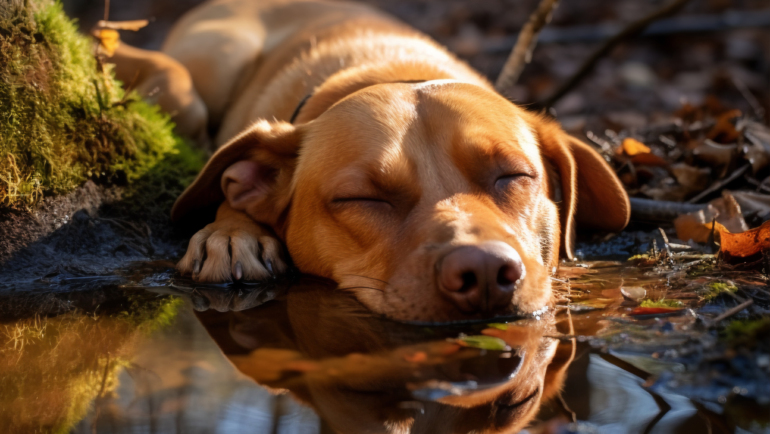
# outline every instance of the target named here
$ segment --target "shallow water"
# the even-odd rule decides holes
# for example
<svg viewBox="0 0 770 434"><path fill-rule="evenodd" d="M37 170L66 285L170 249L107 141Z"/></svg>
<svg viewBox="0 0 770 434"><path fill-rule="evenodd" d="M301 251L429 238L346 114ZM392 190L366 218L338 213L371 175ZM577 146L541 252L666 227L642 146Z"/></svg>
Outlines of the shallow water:
<svg viewBox="0 0 770 434"><path fill-rule="evenodd" d="M674 266L633 267L597 262L564 267L557 281L558 305L540 316L513 321L442 326L407 325L376 317L329 282L305 276L265 285L200 286L175 277L170 263L151 261L109 276L84 278L62 274L18 285L0 298L0 421L6 432L129 432L324 433L405 432L424 433L517 432L644 433L769 432L770 402L769 360L763 350L734 349L709 322L737 301L729 299L703 303L702 289L708 276L685 275ZM643 287L647 298L679 300L685 308L663 312L644 311L622 294ZM729 276L744 292L767 282L739 273ZM767 308L757 301L750 312Z"/></svg>

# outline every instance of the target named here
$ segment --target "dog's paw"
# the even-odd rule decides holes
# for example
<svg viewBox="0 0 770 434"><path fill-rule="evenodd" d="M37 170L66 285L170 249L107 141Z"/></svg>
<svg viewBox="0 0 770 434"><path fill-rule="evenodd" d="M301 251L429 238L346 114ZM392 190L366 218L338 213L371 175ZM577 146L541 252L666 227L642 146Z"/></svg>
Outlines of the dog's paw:
<svg viewBox="0 0 770 434"><path fill-rule="evenodd" d="M271 231L248 219L216 221L198 232L191 238L186 254L176 267L184 275L191 275L194 281L215 283L228 282L235 280L263 280L284 273L287 269L282 244Z"/></svg>

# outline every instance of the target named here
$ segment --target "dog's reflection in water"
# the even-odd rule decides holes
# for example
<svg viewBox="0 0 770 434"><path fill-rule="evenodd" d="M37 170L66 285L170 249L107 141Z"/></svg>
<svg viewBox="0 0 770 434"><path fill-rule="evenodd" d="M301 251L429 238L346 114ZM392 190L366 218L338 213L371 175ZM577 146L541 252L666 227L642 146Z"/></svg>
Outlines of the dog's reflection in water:
<svg viewBox="0 0 770 434"><path fill-rule="evenodd" d="M567 367L573 356L573 346L553 338L562 327L551 317L519 320L504 327L481 324L460 326L427 327L397 323L373 315L347 294L329 287L331 283L305 278L274 300L263 301L274 297L257 297L248 292L237 295L220 289L198 290L194 301L199 310L198 317L223 351L239 370L261 385L279 393L287 391L300 401L312 407L332 430L341 433L516 433L536 416L540 405L558 393ZM498 337L507 345L503 350L470 347L455 339L462 334Z"/></svg>

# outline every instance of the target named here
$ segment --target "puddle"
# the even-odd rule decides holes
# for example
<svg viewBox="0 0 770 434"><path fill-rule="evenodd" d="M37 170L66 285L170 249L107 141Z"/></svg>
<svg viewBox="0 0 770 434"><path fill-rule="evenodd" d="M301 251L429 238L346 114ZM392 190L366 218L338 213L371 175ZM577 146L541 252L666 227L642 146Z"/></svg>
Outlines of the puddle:
<svg viewBox="0 0 770 434"><path fill-rule="evenodd" d="M603 261L564 267L555 283L559 298L555 308L537 318L439 327L396 323L374 315L328 281L303 276L264 285L197 285L175 278L170 262L143 263L110 276L84 278L73 275L51 275L0 297L0 425L8 432L164 433L168 432L287 433L461 433L502 432L553 433L631 433L770 432L770 359L767 340L736 346L729 327L716 327L712 322L742 300L753 299L752 307L732 315L730 319L747 321L767 311L767 282L753 274L721 273L716 281L703 258L677 258L674 264L633 266ZM718 280L726 285L707 302L711 284Z"/></svg>

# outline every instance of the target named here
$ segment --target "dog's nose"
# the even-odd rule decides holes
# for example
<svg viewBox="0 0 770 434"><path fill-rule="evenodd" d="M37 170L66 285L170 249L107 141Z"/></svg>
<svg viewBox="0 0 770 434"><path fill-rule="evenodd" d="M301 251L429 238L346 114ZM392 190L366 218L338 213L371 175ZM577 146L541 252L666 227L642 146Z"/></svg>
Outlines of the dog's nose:
<svg viewBox="0 0 770 434"><path fill-rule="evenodd" d="M460 246L449 252L440 262L437 275L439 291L448 298L464 313L492 313L501 311L510 306L515 289L525 275L525 268L517 251L508 244L498 241L489 241L474 245Z"/></svg>

